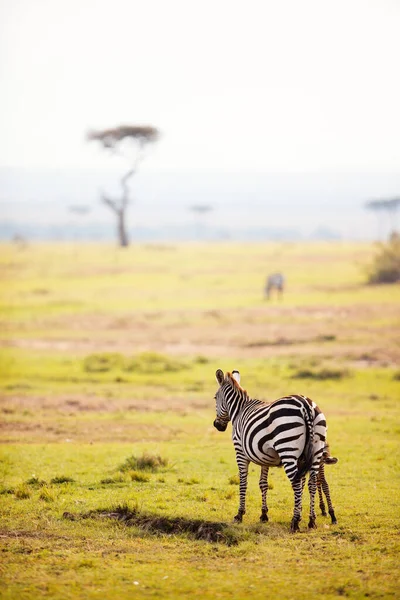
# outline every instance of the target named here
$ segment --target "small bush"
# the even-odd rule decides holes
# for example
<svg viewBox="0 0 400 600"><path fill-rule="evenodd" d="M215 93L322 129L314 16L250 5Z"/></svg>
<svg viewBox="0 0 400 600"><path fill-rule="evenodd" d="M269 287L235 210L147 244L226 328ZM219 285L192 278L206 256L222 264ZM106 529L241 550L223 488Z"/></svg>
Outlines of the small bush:
<svg viewBox="0 0 400 600"><path fill-rule="evenodd" d="M368 278L368 282L372 284L389 283L394 283L400 281L400 236L397 234L392 234L389 240L386 244L380 244L380 248L367 272Z"/></svg>
<svg viewBox="0 0 400 600"><path fill-rule="evenodd" d="M83 367L86 372L93 373L108 372L117 369L121 368L123 364L123 358L121 354L117 353L97 353L87 356L84 360Z"/></svg>
<svg viewBox="0 0 400 600"><path fill-rule="evenodd" d="M238 474L235 475L230 477L229 480L228 479L230 485L238 485L240 483L240 479Z"/></svg>
<svg viewBox="0 0 400 600"><path fill-rule="evenodd" d="M163 458L158 455L153 455L146 453L142 454L144 455L138 457L133 455L127 458L124 462L118 469L123 472L130 471L147 471L156 472L161 468L165 468L168 464L168 459Z"/></svg>

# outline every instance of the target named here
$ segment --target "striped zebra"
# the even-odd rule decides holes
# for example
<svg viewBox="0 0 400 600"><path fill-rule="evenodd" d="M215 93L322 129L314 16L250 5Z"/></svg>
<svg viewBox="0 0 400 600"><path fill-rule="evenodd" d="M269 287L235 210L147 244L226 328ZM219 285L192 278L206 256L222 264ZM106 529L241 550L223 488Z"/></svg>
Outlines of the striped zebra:
<svg viewBox="0 0 400 600"><path fill-rule="evenodd" d="M302 508L302 497L306 473L310 472L308 486L310 497L310 511L308 528L316 528L315 499L317 484L317 478L325 447L327 427L325 417L316 404L303 395L294 395L281 398L269 404L249 397L247 393L240 385L240 375L238 371L224 374L220 368L215 374L219 388L215 394L216 406L216 417L214 424L218 431L225 431L229 421L232 421L232 436L239 471L240 485L240 499L238 512L234 520L241 523L245 510L248 470L251 461L261 467L259 485L262 496L262 508L260 521L268 521L268 509L266 500L268 485L268 471L271 466L283 466L294 492L294 510L291 525L291 532L298 531Z"/></svg>
<svg viewBox="0 0 400 600"><path fill-rule="evenodd" d="M329 449L328 444L326 444L324 450L322 459L317 477L317 487L319 499L319 505L321 512L322 516L327 516L323 495L324 494L327 502L329 515L330 515L332 524L336 524L337 522L333 506L331 499L329 486L325 476L325 464L335 464L338 462L338 458L332 457L329 453Z"/></svg>
<svg viewBox="0 0 400 600"><path fill-rule="evenodd" d="M327 516L327 514L323 496L324 494L328 505L328 510L332 524L337 524L337 521L331 499L329 486L326 478L324 464L335 464L338 462L338 458L332 457L329 453L329 448L327 442L325 445L317 476L317 488L319 499L319 505L322 516ZM260 487L262 495L262 515L266 517L261 519L263 522L268 520L267 514L268 510L266 503L266 495L268 487L268 469L266 474L264 471L264 477L261 470ZM302 479L302 484L303 490L306 479L304 475Z"/></svg>
<svg viewBox="0 0 400 600"><path fill-rule="evenodd" d="M265 286L265 295L267 300L269 300L272 289L276 289L279 297L282 298L285 281L284 276L280 273L269 274Z"/></svg>

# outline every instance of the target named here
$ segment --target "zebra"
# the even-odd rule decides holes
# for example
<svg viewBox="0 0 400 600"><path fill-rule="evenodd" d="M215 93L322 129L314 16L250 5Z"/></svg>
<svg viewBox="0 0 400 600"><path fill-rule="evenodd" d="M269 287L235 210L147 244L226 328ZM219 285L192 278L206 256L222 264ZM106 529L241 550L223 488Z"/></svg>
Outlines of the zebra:
<svg viewBox="0 0 400 600"><path fill-rule="evenodd" d="M285 281L284 276L280 273L276 273L268 275L266 283L265 288L265 295L267 300L269 300L271 291L275 288L277 291L279 298L282 298Z"/></svg>
<svg viewBox="0 0 400 600"><path fill-rule="evenodd" d="M320 464L319 471L317 477L317 487L319 499L319 505L321 512L322 516L327 516L323 495L324 494L327 502L329 515L330 515L332 524L337 524L337 520L331 499L329 486L325 476L325 464L335 464L339 461L336 457L332 457L329 453L329 448L327 443L324 449L322 460Z"/></svg>
<svg viewBox="0 0 400 600"><path fill-rule="evenodd" d="M336 457L332 457L329 453L329 447L326 442L324 449L318 472L316 484L319 498L319 505L322 516L327 516L323 495L325 495L328 506L328 510L332 524L337 524L337 521L333 506L331 499L329 486L326 479L324 465L327 464L335 464L339 461ZM267 472L262 472L263 467L261 467L260 488L262 495L262 517L264 514L264 518L261 518L262 521L268 521L268 510L266 502L266 495L268 488L268 469L266 469ZM306 479L303 476L302 481L302 487L304 488Z"/></svg>
<svg viewBox="0 0 400 600"><path fill-rule="evenodd" d="M245 512L248 470L251 461L261 467L259 485L262 497L261 521L268 521L268 509L266 500L268 485L268 471L271 466L282 466L292 486L294 497L294 508L290 531L295 532L299 530L302 508L302 497L306 473L310 472L308 485L310 500L309 528L316 528L315 499L317 484L317 478L325 447L327 426L325 416L313 401L302 395L285 396L269 404L249 397L246 391L240 385L240 373L235 370L225 374L219 368L216 372L216 379L219 386L215 396L216 404L216 417L213 424L218 431L225 431L229 421L232 421L232 436L240 478L239 494L240 498L238 512L234 518L235 522L241 522Z"/></svg>

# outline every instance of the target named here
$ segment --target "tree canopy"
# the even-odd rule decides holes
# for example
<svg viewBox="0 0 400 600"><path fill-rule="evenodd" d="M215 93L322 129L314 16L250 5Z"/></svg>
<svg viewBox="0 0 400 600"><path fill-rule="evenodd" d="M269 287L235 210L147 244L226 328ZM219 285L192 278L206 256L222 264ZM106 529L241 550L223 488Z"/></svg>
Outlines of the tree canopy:
<svg viewBox="0 0 400 600"><path fill-rule="evenodd" d="M121 195L117 198L111 198L103 193L101 195L101 200L105 204L114 212L117 217L117 226L119 242L121 246L128 246L129 242L126 224L126 210L130 200L128 182L132 176L136 173L137 168L144 155L145 146L150 143L158 141L159 135L159 131L155 127L147 125L122 125L112 128L94 131L89 131L86 136L88 141L97 141L106 149L110 150L114 154L122 155L128 161L129 167L128 171L123 175L120 181L121 187ZM132 155L132 148L130 142L134 142L134 150ZM128 142L128 146L124 142Z"/></svg>
<svg viewBox="0 0 400 600"><path fill-rule="evenodd" d="M142 126L123 125L113 128L95 131L89 131L87 135L88 141L98 141L106 148L114 149L118 143L126 139L136 140L140 145L144 145L146 143L158 141L159 136L159 132L155 127L149 126Z"/></svg>

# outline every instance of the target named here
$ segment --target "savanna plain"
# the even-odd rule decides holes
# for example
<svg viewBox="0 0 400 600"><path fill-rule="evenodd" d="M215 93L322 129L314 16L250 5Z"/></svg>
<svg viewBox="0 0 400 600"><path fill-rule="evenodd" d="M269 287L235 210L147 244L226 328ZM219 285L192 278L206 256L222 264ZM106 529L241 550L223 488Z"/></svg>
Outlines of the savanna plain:
<svg viewBox="0 0 400 600"><path fill-rule="evenodd" d="M0 498L1 598L24 599L219 598L399 598L399 583L400 285L367 285L365 271L376 251L374 244L348 243L239 244L223 242L206 244L131 245L123 250L108 244L0 244L1 403ZM290 485L282 469L270 470L269 523L260 523L259 468L250 467L246 514L241 525L232 523L238 507L238 477L230 431L221 434L211 426L215 417L215 370L240 370L243 384L251 396L269 401L291 393L303 393L317 402L326 415L331 453L340 461L325 467L338 522L335 526L317 510L317 530L308 530L308 494L305 490L300 534L290 534L293 499ZM264 299L264 283L268 273L281 270L288 280L283 298Z"/></svg>

